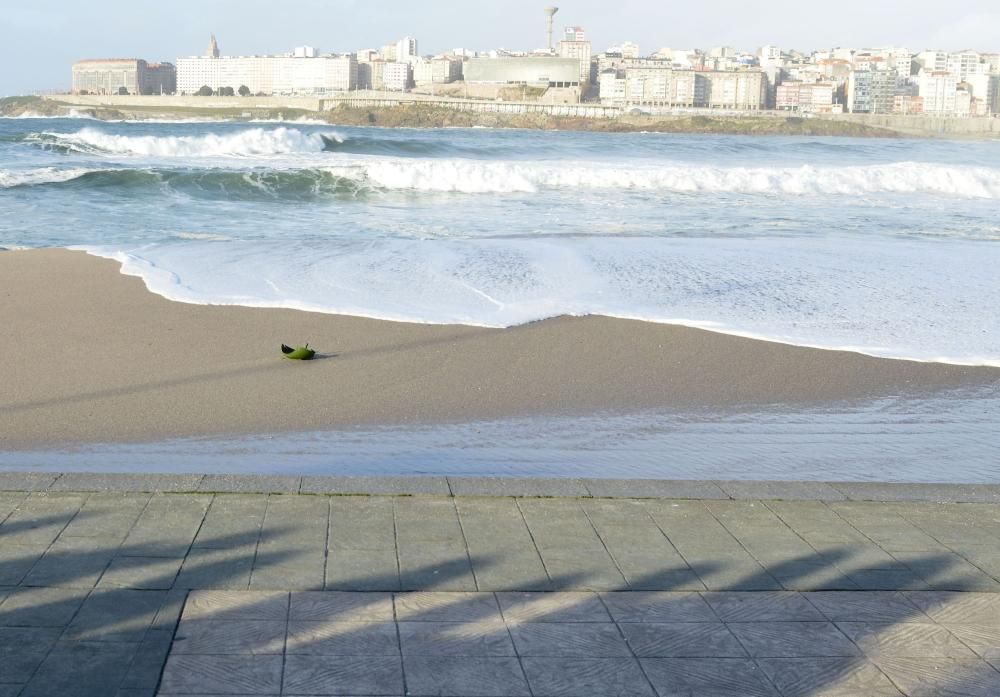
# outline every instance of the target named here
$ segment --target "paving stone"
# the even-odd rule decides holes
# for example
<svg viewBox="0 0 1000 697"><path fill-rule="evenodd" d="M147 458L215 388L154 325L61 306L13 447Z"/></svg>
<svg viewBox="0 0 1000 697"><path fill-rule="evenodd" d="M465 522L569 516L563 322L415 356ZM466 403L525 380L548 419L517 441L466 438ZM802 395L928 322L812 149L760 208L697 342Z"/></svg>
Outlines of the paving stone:
<svg viewBox="0 0 1000 697"><path fill-rule="evenodd" d="M591 495L595 497L609 497L689 499L725 499L729 497L714 482L674 480L646 480L584 479L583 481Z"/></svg>
<svg viewBox="0 0 1000 697"><path fill-rule="evenodd" d="M432 622L472 622L485 620L499 621L503 619L493 594L483 593L414 592L395 594L395 611L397 620L401 622L427 621Z"/></svg>
<svg viewBox="0 0 1000 697"><path fill-rule="evenodd" d="M976 654L945 628L936 624L912 622L897 624L886 624L842 622L837 625L867 656L883 655L907 657L935 657L974 658Z"/></svg>
<svg viewBox="0 0 1000 697"><path fill-rule="evenodd" d="M472 622L399 622L398 626L403 656L515 656L516 654L506 624L496 620L480 620Z"/></svg>
<svg viewBox="0 0 1000 697"><path fill-rule="evenodd" d="M400 589L398 561L395 549L387 550L377 550L331 549L327 556L325 586L327 590L378 591L391 591Z"/></svg>
<svg viewBox="0 0 1000 697"><path fill-rule="evenodd" d="M888 657L883 656L875 659L876 665L898 686L910 697L941 697L945 695L960 695L964 697L995 697L1000 681L1000 674L988 664L977 659L968 660L920 657L922 658Z"/></svg>
<svg viewBox="0 0 1000 697"><path fill-rule="evenodd" d="M64 637L68 639L109 642L140 642L152 624L167 595L165 591L119 590L99 590L94 591L88 596L67 628Z"/></svg>
<svg viewBox="0 0 1000 697"><path fill-rule="evenodd" d="M826 618L801 594L796 592L708 592L701 595L724 622L810 621L821 621Z"/></svg>
<svg viewBox="0 0 1000 697"><path fill-rule="evenodd" d="M16 545L0 544L0 585L16 585L20 583L43 556L49 547L49 544ZM0 536L0 542L4 541Z"/></svg>
<svg viewBox="0 0 1000 697"><path fill-rule="evenodd" d="M720 622L670 623L643 622L645 623L627 623L619 625L636 656L643 657L728 657L743 658L748 655L739 642L726 626Z"/></svg>
<svg viewBox="0 0 1000 697"><path fill-rule="evenodd" d="M173 632L179 620L187 599L188 591L182 588L175 588L168 591L158 611L151 627L151 630L163 630Z"/></svg>
<svg viewBox="0 0 1000 697"><path fill-rule="evenodd" d="M381 622L392 621L394 616L393 601L390 593L365 593L329 591L325 592L291 592L289 619L334 622Z"/></svg>
<svg viewBox="0 0 1000 697"><path fill-rule="evenodd" d="M0 626L45 627L65 627L71 620L87 597L87 591L68 589L42 588L20 588L10 592L6 599L0 607Z"/></svg>
<svg viewBox="0 0 1000 697"><path fill-rule="evenodd" d="M826 697L903 697L888 678L875 666L867 661L854 658L814 658L775 658L759 659L757 663L782 694L790 696L819 695Z"/></svg>
<svg viewBox="0 0 1000 697"><path fill-rule="evenodd" d="M55 645L62 630L58 628L26 627L0 627L0 682L25 683L30 679L49 652Z"/></svg>
<svg viewBox="0 0 1000 697"><path fill-rule="evenodd" d="M125 676L118 694L122 695L122 690L147 690L155 692L164 665L171 647L173 631L154 630L148 632L139 646Z"/></svg>
<svg viewBox="0 0 1000 697"><path fill-rule="evenodd" d="M827 618L835 622L859 621L896 623L901 622L925 622L928 618L901 593L883 591L845 592L834 591L809 593L807 597Z"/></svg>
<svg viewBox="0 0 1000 697"><path fill-rule="evenodd" d="M838 482L831 485L853 501L903 501L1000 503L1000 487L993 485L963 484L908 484L869 482L843 483Z"/></svg>
<svg viewBox="0 0 1000 697"><path fill-rule="evenodd" d="M944 627L967 646L980 656L987 660L994 661L1000 660L1000 624L989 625L985 624L945 624Z"/></svg>
<svg viewBox="0 0 1000 697"><path fill-rule="evenodd" d="M68 695L93 696L114 694L125 677L129 664L136 652L137 644L93 642L59 641L41 664L33 677L20 694L24 697L51 697L55 695Z"/></svg>
<svg viewBox="0 0 1000 697"><path fill-rule="evenodd" d="M433 657L425 656L404 656L408 693L418 695L446 695L472 697L529 696L529 690L517 658L450 656Z"/></svg>
<svg viewBox="0 0 1000 697"><path fill-rule="evenodd" d="M59 539L63 541L67 538L103 538L109 547L121 542L126 536L150 500L150 494L120 493L97 493L89 496L77 515L62 532Z"/></svg>
<svg viewBox="0 0 1000 697"><path fill-rule="evenodd" d="M221 494L213 497L211 505L192 545L194 549L206 548L229 549L236 547L256 546L260 538L265 514L268 504L268 497L263 495Z"/></svg>
<svg viewBox="0 0 1000 697"><path fill-rule="evenodd" d="M700 594L692 592L651 592L637 591L625 593L602 593L601 597L614 620L620 623L653 622L659 623L668 622L718 622L718 617Z"/></svg>
<svg viewBox="0 0 1000 697"><path fill-rule="evenodd" d="M288 655L286 659L283 684L283 694L291 695L403 695L403 682L401 661L399 656L390 657L384 656L379 657Z"/></svg>
<svg viewBox="0 0 1000 697"><path fill-rule="evenodd" d="M590 495L588 489L581 480L569 478L526 478L504 477L449 477L448 480L454 496L503 496L526 497L585 497Z"/></svg>
<svg viewBox="0 0 1000 697"><path fill-rule="evenodd" d="M195 620L183 620L178 626L174 639L172 654L232 654L257 655L282 654L285 648L286 621L282 620Z"/></svg>
<svg viewBox="0 0 1000 697"><path fill-rule="evenodd" d="M129 492L177 492L184 493L196 491L204 475L196 474L132 474L122 473L110 474L88 473L65 473L51 485L50 491L81 492L124 491Z"/></svg>
<svg viewBox="0 0 1000 697"><path fill-rule="evenodd" d="M583 592L497 592L496 596L506 620L510 625L527 622L610 622L612 619L597 593Z"/></svg>
<svg viewBox="0 0 1000 697"><path fill-rule="evenodd" d="M311 476L302 478L301 493L355 495L436 495L447 496L451 494L446 477L429 476L425 477L359 477L337 476Z"/></svg>
<svg viewBox="0 0 1000 697"><path fill-rule="evenodd" d="M56 495L44 493L33 493L0 525L0 538L5 546L21 546L50 545L79 511L86 499L85 495Z"/></svg>
<svg viewBox="0 0 1000 697"><path fill-rule="evenodd" d="M553 657L614 657L631 656L631 651L615 624L607 623L544 623L535 622L514 625L509 629L519 656Z"/></svg>
<svg viewBox="0 0 1000 697"><path fill-rule="evenodd" d="M400 650L396 627L393 622L319 622L298 620L288 622L288 637L287 650L288 654L326 655L334 656L399 656Z"/></svg>
<svg viewBox="0 0 1000 697"><path fill-rule="evenodd" d="M132 556L113 559L97 585L102 588L163 589L169 589L173 586L183 560L175 558L142 557Z"/></svg>
<svg viewBox="0 0 1000 697"><path fill-rule="evenodd" d="M278 655L172 655L167 660L160 685L160 695L183 694L256 695L276 695L280 693L282 678L282 657Z"/></svg>
<svg viewBox="0 0 1000 697"><path fill-rule="evenodd" d="M211 620L286 620L288 616L289 592L273 591L193 591L188 595L182 616L184 620L206 619Z"/></svg>
<svg viewBox="0 0 1000 697"><path fill-rule="evenodd" d="M18 697L18 696L23 688L23 684L17 684L12 683L8 684L0 684L0 697Z"/></svg>
<svg viewBox="0 0 1000 697"><path fill-rule="evenodd" d="M826 482L793 481L719 481L713 482L732 499L743 500L804 500L827 501L843 500L847 496Z"/></svg>
<svg viewBox="0 0 1000 697"><path fill-rule="evenodd" d="M984 624L992 626L1000 626L1000 594L949 592L911 592L905 594L907 598L935 621L941 623L964 624Z"/></svg>
<svg viewBox="0 0 1000 697"><path fill-rule="evenodd" d="M701 697L776 697L776 693L753 661L742 659L716 658L707 659L695 658L644 658L640 660L645 671L660 697L675 697L697 695Z"/></svg>
<svg viewBox="0 0 1000 697"><path fill-rule="evenodd" d="M470 560L464 550L448 551L436 551L434 543L418 546L401 546L398 555L400 588L405 591L421 590L425 589L439 591L476 591L477 587Z"/></svg>
<svg viewBox="0 0 1000 697"><path fill-rule="evenodd" d="M847 657L860 655L859 649L830 622L741 622L729 624L729 628L753 658L778 657Z"/></svg>
<svg viewBox="0 0 1000 697"><path fill-rule="evenodd" d="M198 491L218 493L254 493L295 494L299 492L301 477L297 476L275 475L233 475L220 474L216 475L206 475L198 485Z"/></svg>
<svg viewBox="0 0 1000 697"><path fill-rule="evenodd" d="M523 658L522 662L533 694L537 697L558 697L574 695L600 695L609 697L620 696L625 697L652 696L654 693L634 658Z"/></svg>
<svg viewBox="0 0 1000 697"><path fill-rule="evenodd" d="M245 590L249 587L256 551L256 546L243 546L230 549L202 548L193 548L185 558L173 585L180 588Z"/></svg>
<svg viewBox="0 0 1000 697"><path fill-rule="evenodd" d="M275 543L259 544L250 579L250 588L256 590L323 590L325 582L326 552L321 548L313 547L300 547Z"/></svg>
<svg viewBox="0 0 1000 697"><path fill-rule="evenodd" d="M0 491L11 492L34 492L47 490L60 475L59 473L32 472L0 472Z"/></svg>

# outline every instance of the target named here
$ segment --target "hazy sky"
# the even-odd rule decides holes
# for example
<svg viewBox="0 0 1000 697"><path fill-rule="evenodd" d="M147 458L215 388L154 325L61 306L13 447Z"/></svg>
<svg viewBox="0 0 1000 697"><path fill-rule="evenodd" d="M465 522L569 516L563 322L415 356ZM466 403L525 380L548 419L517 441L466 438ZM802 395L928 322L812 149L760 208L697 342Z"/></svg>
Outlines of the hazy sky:
<svg viewBox="0 0 1000 697"><path fill-rule="evenodd" d="M439 52L456 47L530 49L544 45L544 1L508 0L501 2L445 2L437 0L161 0L0 0L0 96L69 87L71 62L84 57L140 57L154 62L203 52L211 32L217 35L223 54L282 53L297 45L314 45L327 52L379 46L408 34L417 37L421 54ZM749 51L767 43L804 50L837 46L903 45L915 51L925 48L1000 50L1000 3L996 0L968 0L952 7L927 0L839 0L835 2L716 0L673 2L666 0L554 0L561 8L556 18L556 33L565 25L583 25L597 52L627 39L638 43L644 54L665 46L684 48L732 45Z"/></svg>

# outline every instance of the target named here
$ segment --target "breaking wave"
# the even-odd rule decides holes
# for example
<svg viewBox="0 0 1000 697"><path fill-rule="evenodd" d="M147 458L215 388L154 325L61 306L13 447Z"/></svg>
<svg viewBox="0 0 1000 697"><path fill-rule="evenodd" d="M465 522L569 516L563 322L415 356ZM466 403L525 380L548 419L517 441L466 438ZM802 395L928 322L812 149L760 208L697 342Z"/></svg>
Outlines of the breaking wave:
<svg viewBox="0 0 1000 697"><path fill-rule="evenodd" d="M497 193L535 193L542 190L633 190L672 193L720 193L805 196L816 195L926 194L985 199L1000 199L1000 169L910 163L836 168L801 167L793 168L728 168L685 165L623 168L597 164L552 165L537 163L504 163L469 160L420 160L396 158L367 158L324 167L281 169L262 167L250 169L161 169L60 169L51 167L22 171L0 171L0 188L45 184L133 191L148 188L178 192L205 198L248 200L264 197L297 201L382 191L480 194Z"/></svg>
<svg viewBox="0 0 1000 697"><path fill-rule="evenodd" d="M195 157L199 158L264 156L298 153L316 153L323 150L324 144L319 133L307 133L294 129L281 127L272 129L255 128L232 133L191 136L147 136L114 134L87 127L75 133L47 132L29 135L26 140L42 147L69 153L107 154L166 158L175 157ZM338 134L327 134L329 138L339 141L344 139Z"/></svg>

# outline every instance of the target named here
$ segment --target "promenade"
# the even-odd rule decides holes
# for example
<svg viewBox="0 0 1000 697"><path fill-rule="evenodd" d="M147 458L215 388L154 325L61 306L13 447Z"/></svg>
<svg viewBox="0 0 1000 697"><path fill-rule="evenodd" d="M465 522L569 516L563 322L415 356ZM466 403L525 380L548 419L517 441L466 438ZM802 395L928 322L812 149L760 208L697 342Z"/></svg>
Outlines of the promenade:
<svg viewBox="0 0 1000 697"><path fill-rule="evenodd" d="M51 474L0 473L0 697L240 695L447 695L455 697L649 695L848 696L1000 695L1000 486L426 478L263 477Z"/></svg>

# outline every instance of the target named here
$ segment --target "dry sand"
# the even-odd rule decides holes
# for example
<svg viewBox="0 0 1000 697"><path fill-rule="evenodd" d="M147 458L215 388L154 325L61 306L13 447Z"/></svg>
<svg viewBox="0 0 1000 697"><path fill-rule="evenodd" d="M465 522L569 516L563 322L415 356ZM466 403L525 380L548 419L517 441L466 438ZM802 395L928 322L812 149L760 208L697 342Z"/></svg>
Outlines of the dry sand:
<svg viewBox="0 0 1000 697"><path fill-rule="evenodd" d="M91 442L145 441L174 437L318 430L363 425L451 422L539 414L585 414L653 408L680 409L783 403L804 405L992 383L1000 380L1000 370L878 359L845 352L800 348L681 327L599 317L558 318L504 330L411 324L285 310L191 305L172 302L148 292L140 279L120 275L119 264L64 249L0 252L0 451ZM307 342L323 354L320 361L284 361L278 346Z"/></svg>

